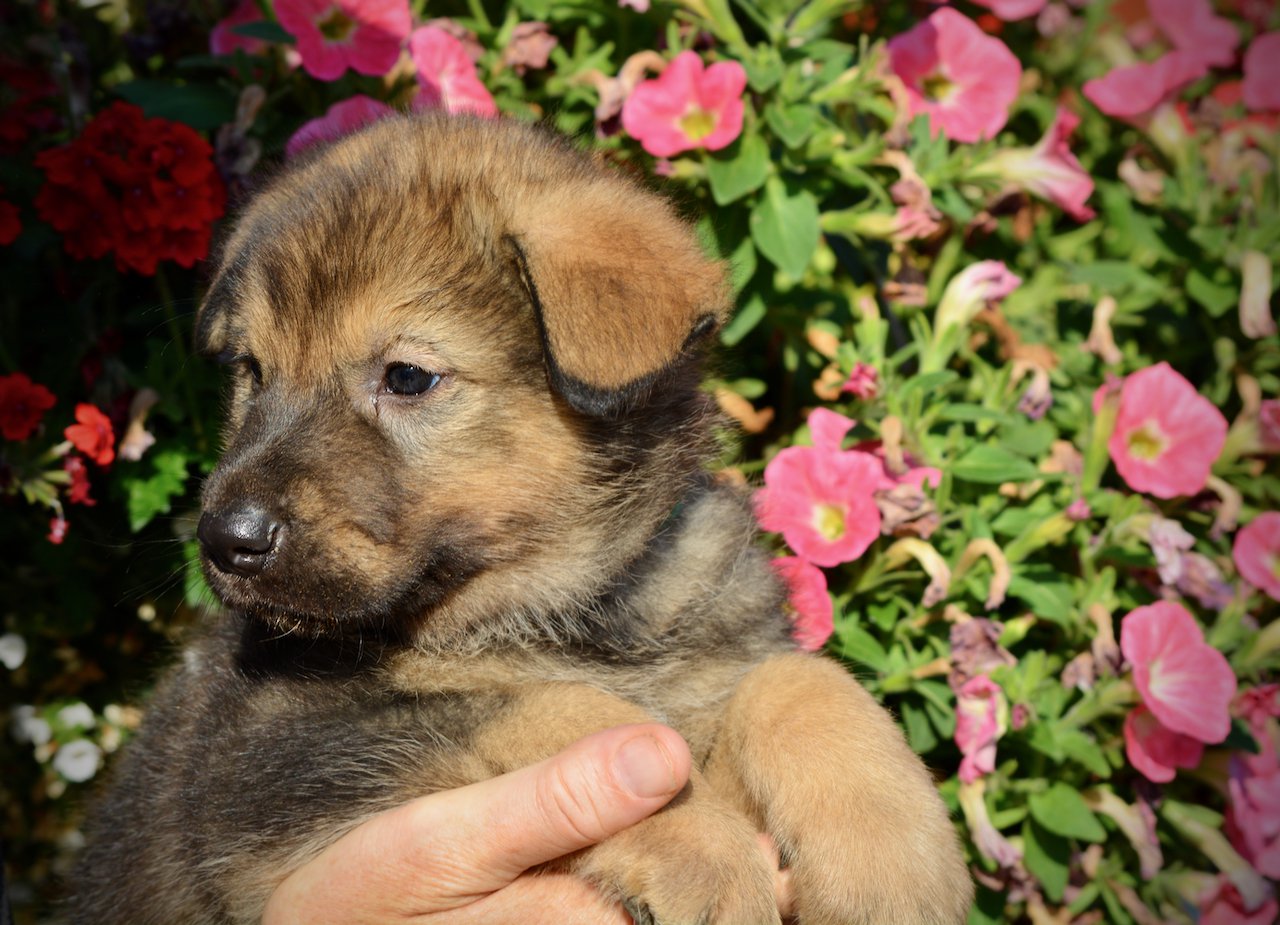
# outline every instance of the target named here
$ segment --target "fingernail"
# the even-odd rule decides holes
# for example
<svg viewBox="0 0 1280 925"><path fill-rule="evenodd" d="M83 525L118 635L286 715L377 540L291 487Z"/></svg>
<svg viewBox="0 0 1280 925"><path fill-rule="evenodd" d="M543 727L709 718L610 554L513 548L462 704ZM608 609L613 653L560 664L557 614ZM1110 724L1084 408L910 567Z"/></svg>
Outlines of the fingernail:
<svg viewBox="0 0 1280 925"><path fill-rule="evenodd" d="M650 798L668 795L678 789L673 766L667 752L657 740L650 736L638 736L620 746L613 759L615 773L620 783L637 797Z"/></svg>

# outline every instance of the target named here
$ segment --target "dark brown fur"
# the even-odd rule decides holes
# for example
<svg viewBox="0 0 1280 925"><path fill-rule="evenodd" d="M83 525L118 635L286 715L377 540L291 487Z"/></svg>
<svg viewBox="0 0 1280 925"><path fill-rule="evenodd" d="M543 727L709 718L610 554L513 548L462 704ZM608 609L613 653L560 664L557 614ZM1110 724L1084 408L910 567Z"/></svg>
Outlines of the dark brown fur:
<svg viewBox="0 0 1280 925"><path fill-rule="evenodd" d="M770 831L793 864L801 923L955 923L964 920L970 887L949 822L928 776L884 711L835 664L793 652L777 588L741 497L703 476L711 420L698 386L698 344L725 316L722 276L662 201L532 127L441 117L385 122L286 172L248 208L230 239L198 324L202 346L235 368L225 455L203 492L206 519L247 505L270 511L280 525L263 568L249 575L206 560L210 583L232 610L187 651L156 694L142 734L119 762L73 884L72 917L80 923L216 923L257 921L269 892L290 872L361 821L416 796L493 776L548 756L584 734L619 723L661 719L686 735L700 769L672 807L569 861L572 868L662 925L776 923L771 878L753 845L756 830ZM440 373L439 384L419 395L389 394L384 375L397 362Z"/></svg>

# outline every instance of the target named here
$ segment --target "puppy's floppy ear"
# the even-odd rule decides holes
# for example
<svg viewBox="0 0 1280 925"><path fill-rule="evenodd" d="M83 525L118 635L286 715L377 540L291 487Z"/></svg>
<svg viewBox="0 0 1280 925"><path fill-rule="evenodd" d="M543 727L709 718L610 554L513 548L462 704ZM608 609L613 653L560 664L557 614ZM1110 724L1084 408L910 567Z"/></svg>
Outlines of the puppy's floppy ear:
<svg viewBox="0 0 1280 925"><path fill-rule="evenodd" d="M584 171L563 183L550 183L521 198L512 220L512 238L525 282L538 315L552 384L578 411L597 416L611 416L641 401L656 379L688 356L699 340L718 328L726 316L728 291L721 266L704 255L690 227L676 216L666 201L617 176Z"/></svg>

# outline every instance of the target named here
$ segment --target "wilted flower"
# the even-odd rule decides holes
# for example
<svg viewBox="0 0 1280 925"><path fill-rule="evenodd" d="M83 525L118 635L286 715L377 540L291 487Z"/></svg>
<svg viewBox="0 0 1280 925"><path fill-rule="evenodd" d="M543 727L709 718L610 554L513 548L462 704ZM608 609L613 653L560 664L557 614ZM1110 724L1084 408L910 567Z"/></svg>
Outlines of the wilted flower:
<svg viewBox="0 0 1280 925"><path fill-rule="evenodd" d="M399 59L401 47L411 28L411 15L407 0L276 0L275 11L281 26L295 37L303 68L314 77L328 81L337 79L349 68L366 75L379 76L387 73Z"/></svg>
<svg viewBox="0 0 1280 925"><path fill-rule="evenodd" d="M1273 112L1280 111L1280 30L1255 37L1250 44L1244 56L1242 98L1247 108L1253 111Z"/></svg>
<svg viewBox="0 0 1280 925"><path fill-rule="evenodd" d="M514 69L519 74L523 74L530 69L538 70L546 67L550 53L558 43L558 39L551 34L546 23L534 21L518 23L512 32L511 38L502 55L503 64Z"/></svg>
<svg viewBox="0 0 1280 925"><path fill-rule="evenodd" d="M967 326L982 309L1005 298L1021 284L1021 278L1012 273L1002 261L988 260L972 264L951 279L944 291L935 316L934 327L935 339L943 335L948 328Z"/></svg>
<svg viewBox="0 0 1280 925"><path fill-rule="evenodd" d="M1260 514L1238 532L1233 544L1233 558L1241 576L1275 600L1280 600L1280 512L1269 511Z"/></svg>
<svg viewBox="0 0 1280 925"><path fill-rule="evenodd" d="M1200 553L1188 552L1181 557L1181 570L1176 583L1177 590L1184 595L1192 597L1202 606L1208 609L1220 611L1230 603L1234 595L1233 588L1224 578L1221 571L1213 561Z"/></svg>
<svg viewBox="0 0 1280 925"><path fill-rule="evenodd" d="M44 415L56 402L56 397L49 389L32 381L26 374L20 372L0 377L0 435L9 440L25 440L35 431Z"/></svg>
<svg viewBox="0 0 1280 925"><path fill-rule="evenodd" d="M362 94L356 94L329 107L324 116L310 120L302 125L289 139L285 151L287 158L293 158L306 149L318 143L334 141L380 119L395 115L396 111L386 104Z"/></svg>
<svg viewBox="0 0 1280 925"><path fill-rule="evenodd" d="M1113 820L1128 839L1139 857L1141 877L1146 881L1157 875L1163 865L1163 855L1156 832L1156 818L1149 804L1142 800L1132 805L1126 803L1109 789L1100 787L1082 793L1086 803L1093 811L1105 814Z"/></svg>
<svg viewBox="0 0 1280 925"><path fill-rule="evenodd" d="M27 652L27 646L23 637L11 632L0 635L0 661L8 670L13 671L20 667L25 660Z"/></svg>
<svg viewBox="0 0 1280 925"><path fill-rule="evenodd" d="M1154 517L1148 530L1148 540L1156 559L1161 583L1172 587L1182 574L1182 554L1193 547L1195 538L1176 521L1161 517Z"/></svg>
<svg viewBox="0 0 1280 925"><path fill-rule="evenodd" d="M951 140L973 142L994 137L1007 121L1009 107L1017 97L1022 68L1017 59L1000 40L985 34L971 19L949 7L941 7L914 28L889 40L890 68L905 84L911 117L926 112L934 135L943 130Z"/></svg>
<svg viewBox="0 0 1280 925"><path fill-rule="evenodd" d="M1121 650L1133 668L1133 679L1145 705L1166 728L1208 743L1223 742L1230 730L1229 706L1237 688L1236 678L1225 657L1204 640L1203 632L1190 613L1181 604L1160 601L1129 612L1121 624Z"/></svg>
<svg viewBox="0 0 1280 925"><path fill-rule="evenodd" d="M779 452L764 470L765 486L756 493L756 509L763 529L782 533L789 546L805 559L818 566L832 566L859 558L880 533L880 516L872 496L882 476L879 461L866 453L840 450L840 441L853 424L851 420L821 407L810 414L809 422L814 446L792 446Z"/></svg>
<svg viewBox="0 0 1280 925"><path fill-rule="evenodd" d="M89 740L81 738L72 741L58 748L52 762L54 770L67 780L77 783L89 780L96 774L102 763L102 752L99 746Z"/></svg>
<svg viewBox="0 0 1280 925"><path fill-rule="evenodd" d="M1003 868L1013 868L1022 860L1022 851L1006 839L994 826L987 811L984 798L985 781L980 777L970 782L962 782L958 791L958 798L974 844L983 855Z"/></svg>
<svg viewBox="0 0 1280 925"><path fill-rule="evenodd" d="M961 688L969 681L1004 665L1015 665L1018 660L998 643L1003 629L1001 625L985 618L960 619L952 625L949 633L953 671L949 680L953 687Z"/></svg>
<svg viewBox="0 0 1280 925"><path fill-rule="evenodd" d="M1131 765L1154 783L1166 783L1173 780L1178 768L1196 768L1203 757L1204 744L1196 738L1173 731L1164 726L1148 708L1138 704L1126 717L1123 730L1126 748L1126 755Z"/></svg>
<svg viewBox="0 0 1280 925"><path fill-rule="evenodd" d="M1241 262L1242 284L1239 305L1239 320L1242 333L1246 336L1255 339L1274 335L1277 331L1277 325L1271 311L1272 269L1271 260L1267 255L1255 250L1248 250L1243 254Z"/></svg>
<svg viewBox="0 0 1280 925"><path fill-rule="evenodd" d="M716 151L732 143L741 133L745 106L743 98L747 77L742 65L735 61L724 61L705 66L695 51L684 51L677 55L656 79L646 80L634 88L623 104L621 117L624 130L639 141L645 150L656 157L670 157L685 151L698 148Z"/></svg>
<svg viewBox="0 0 1280 925"><path fill-rule="evenodd" d="M1007 727L1008 707L1002 689L986 675L979 675L964 683L957 692L955 741L963 756L958 773L961 783L969 783L995 769L996 743Z"/></svg>
<svg viewBox="0 0 1280 925"><path fill-rule="evenodd" d="M789 602L794 615L792 634L798 645L807 652L820 650L833 631L833 605L827 590L826 577L819 568L797 557L784 556L772 559L770 564L785 583L789 592Z"/></svg>
<svg viewBox="0 0 1280 925"><path fill-rule="evenodd" d="M1133 489L1163 498L1194 494L1202 489L1225 442L1227 423L1221 412L1165 361L1133 373L1123 380L1115 426L1108 444L1110 454L1121 476ZM1095 398L1095 408L1101 399L1100 395Z"/></svg>
<svg viewBox="0 0 1280 925"><path fill-rule="evenodd" d="M409 48L415 66L419 90L414 106L443 109L448 112L469 112L484 116L497 115L497 107L491 95L478 76L475 65L460 40L443 29L435 26L425 26L414 31L409 40Z"/></svg>
<svg viewBox="0 0 1280 925"><path fill-rule="evenodd" d="M113 429L110 419L93 404L81 403L76 406L75 413L76 423L65 428L64 435L81 453L100 466L109 465L115 458Z"/></svg>
<svg viewBox="0 0 1280 925"><path fill-rule="evenodd" d="M974 169L973 177L991 176L1013 184L1026 191L1056 204L1078 221L1090 220L1096 213L1085 204L1095 188L1093 181L1070 150L1069 140L1080 118L1065 108L1059 107L1051 125L1039 142L1034 147L1004 149Z"/></svg>

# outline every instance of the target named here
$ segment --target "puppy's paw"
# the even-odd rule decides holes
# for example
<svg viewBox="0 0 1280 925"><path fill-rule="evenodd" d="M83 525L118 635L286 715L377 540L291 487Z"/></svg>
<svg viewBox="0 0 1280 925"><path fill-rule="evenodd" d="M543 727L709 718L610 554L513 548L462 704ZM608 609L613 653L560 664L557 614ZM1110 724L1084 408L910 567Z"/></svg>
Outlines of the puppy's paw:
<svg viewBox="0 0 1280 925"><path fill-rule="evenodd" d="M774 892L774 877L759 849L754 827L743 817L723 806L689 806L703 801L688 801L618 834L584 853L578 869L610 895L619 898L637 925L781 925Z"/></svg>

